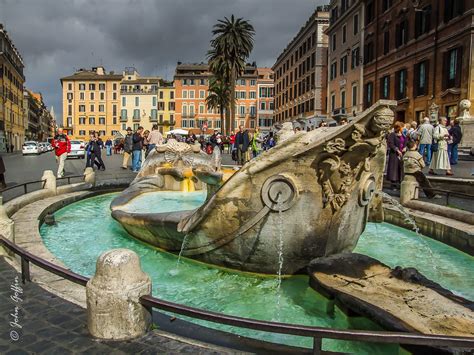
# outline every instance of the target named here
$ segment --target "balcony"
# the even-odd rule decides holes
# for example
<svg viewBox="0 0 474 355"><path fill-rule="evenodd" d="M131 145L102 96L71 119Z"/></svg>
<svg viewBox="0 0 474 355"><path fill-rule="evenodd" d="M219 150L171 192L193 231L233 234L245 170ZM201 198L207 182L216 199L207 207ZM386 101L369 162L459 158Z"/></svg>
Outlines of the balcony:
<svg viewBox="0 0 474 355"><path fill-rule="evenodd" d="M133 122L139 122L140 121L140 117L138 117L134 116L133 118Z"/></svg>
<svg viewBox="0 0 474 355"><path fill-rule="evenodd" d="M121 89L120 92L122 94L156 94L158 93L158 89L150 89L146 90L142 89Z"/></svg>
<svg viewBox="0 0 474 355"><path fill-rule="evenodd" d="M126 117L121 116L120 118L120 122L127 122L128 118Z"/></svg>
<svg viewBox="0 0 474 355"><path fill-rule="evenodd" d="M151 122L158 122L158 118L156 117L149 116L150 123Z"/></svg>

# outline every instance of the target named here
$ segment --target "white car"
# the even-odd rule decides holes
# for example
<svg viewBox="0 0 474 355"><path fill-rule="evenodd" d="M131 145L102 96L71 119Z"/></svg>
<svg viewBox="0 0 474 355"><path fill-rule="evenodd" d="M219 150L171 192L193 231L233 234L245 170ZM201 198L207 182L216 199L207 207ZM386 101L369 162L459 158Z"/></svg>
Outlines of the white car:
<svg viewBox="0 0 474 355"><path fill-rule="evenodd" d="M39 155L41 152L41 148L40 148L38 143L34 141L25 141L22 147L22 154L25 155L32 154Z"/></svg>
<svg viewBox="0 0 474 355"><path fill-rule="evenodd" d="M51 144L52 143L46 142L45 145L46 143L47 151L53 151L53 148Z"/></svg>
<svg viewBox="0 0 474 355"><path fill-rule="evenodd" d="M45 142L42 142L38 143L38 144L40 151L40 153L43 153L48 151L47 144Z"/></svg>
<svg viewBox="0 0 474 355"><path fill-rule="evenodd" d="M71 150L68 154L67 158L77 157L78 158L84 159L85 157L85 146L84 141L75 140L71 140L70 142L71 146Z"/></svg>

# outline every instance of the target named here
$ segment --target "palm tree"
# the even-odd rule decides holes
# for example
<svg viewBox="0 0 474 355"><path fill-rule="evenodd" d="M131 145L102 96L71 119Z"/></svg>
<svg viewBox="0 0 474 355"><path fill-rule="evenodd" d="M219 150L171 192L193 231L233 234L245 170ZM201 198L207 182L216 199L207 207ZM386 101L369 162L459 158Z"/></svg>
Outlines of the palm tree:
<svg viewBox="0 0 474 355"><path fill-rule="evenodd" d="M226 132L227 128L224 121L224 112L226 112L229 106L230 102L230 88L226 82L215 77L212 77L209 83L209 94L206 100L207 105L208 109L220 109L221 132Z"/></svg>
<svg viewBox="0 0 474 355"><path fill-rule="evenodd" d="M230 19L226 17L215 24L212 32L214 37L211 41L211 49L208 53L208 57L210 69L216 77L229 85L230 89L230 96L234 99L230 100L231 122L226 123L226 134L229 134L229 130L234 128L235 116L235 81L245 70L246 60L249 56L253 48L255 30L249 22L241 18L235 18L233 14Z"/></svg>

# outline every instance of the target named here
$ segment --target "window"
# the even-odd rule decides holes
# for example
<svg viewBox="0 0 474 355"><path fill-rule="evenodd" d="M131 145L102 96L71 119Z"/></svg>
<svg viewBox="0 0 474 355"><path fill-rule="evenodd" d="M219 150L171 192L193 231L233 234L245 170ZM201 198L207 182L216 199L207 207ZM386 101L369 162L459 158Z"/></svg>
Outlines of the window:
<svg viewBox="0 0 474 355"><path fill-rule="evenodd" d="M190 128L194 128L195 126L195 121L194 120L190 120L189 122L189 126Z"/></svg>
<svg viewBox="0 0 474 355"><path fill-rule="evenodd" d="M352 105L354 109L357 106L358 102L358 92L357 85L353 85L352 88Z"/></svg>
<svg viewBox="0 0 474 355"><path fill-rule="evenodd" d="M68 83L68 90L71 91L72 89L72 83Z"/></svg>
<svg viewBox="0 0 474 355"><path fill-rule="evenodd" d="M216 120L214 124L214 127L220 129L221 127L221 122L220 120Z"/></svg>
<svg viewBox="0 0 474 355"><path fill-rule="evenodd" d="M355 14L353 18L353 34L356 35L358 34L359 30L359 14Z"/></svg>
<svg viewBox="0 0 474 355"><path fill-rule="evenodd" d="M250 86L255 86L256 84L256 80L252 79L251 81L250 79Z"/></svg>
<svg viewBox="0 0 474 355"><path fill-rule="evenodd" d="M183 79L182 81L182 85L187 85L187 79Z"/></svg>
<svg viewBox="0 0 474 355"><path fill-rule="evenodd" d="M355 47L357 48L352 49L351 58L351 69L352 69L356 68L359 64L360 56L360 51L359 47Z"/></svg>
<svg viewBox="0 0 474 355"><path fill-rule="evenodd" d="M444 0L444 22L447 22L454 18L463 14L464 12L464 0Z"/></svg>
<svg viewBox="0 0 474 355"><path fill-rule="evenodd" d="M245 106L241 105L240 107L239 105L239 115L242 116L240 117L245 116Z"/></svg>
<svg viewBox="0 0 474 355"><path fill-rule="evenodd" d="M99 112L105 112L105 105L101 104L99 106Z"/></svg>
<svg viewBox="0 0 474 355"><path fill-rule="evenodd" d="M139 105L139 100L140 102L139 97L135 97L135 106L138 107Z"/></svg>
<svg viewBox="0 0 474 355"><path fill-rule="evenodd" d="M86 135L86 131L84 130L79 130L79 135L81 136L85 136Z"/></svg>
<svg viewBox="0 0 474 355"><path fill-rule="evenodd" d="M94 92L91 92L90 95L90 100L94 100Z"/></svg>
<svg viewBox="0 0 474 355"><path fill-rule="evenodd" d="M133 129L134 131L138 130L139 125L140 124L136 123L134 124L133 125Z"/></svg>
<svg viewBox="0 0 474 355"><path fill-rule="evenodd" d="M164 95L163 91L160 91L159 94L160 99L163 100L164 96Z"/></svg>
<svg viewBox="0 0 474 355"><path fill-rule="evenodd" d="M194 117L195 109L194 111L194 106L192 103L189 107L189 114L191 118Z"/></svg>
<svg viewBox="0 0 474 355"><path fill-rule="evenodd" d="M68 117L67 120L67 126L70 127L72 126L72 117Z"/></svg>
<svg viewBox="0 0 474 355"><path fill-rule="evenodd" d="M157 105L157 98L158 97L154 96L152 98L152 106L156 107Z"/></svg>
<svg viewBox="0 0 474 355"><path fill-rule="evenodd" d="M330 74L330 80L334 80L337 76L337 62L333 62L331 65Z"/></svg>
<svg viewBox="0 0 474 355"><path fill-rule="evenodd" d="M428 77L428 61L424 61L415 65L415 71L414 69L415 77L414 87L415 91L415 96L427 95Z"/></svg>
<svg viewBox="0 0 474 355"><path fill-rule="evenodd" d="M384 12L388 10L392 5L392 0L382 0L382 8Z"/></svg>
<svg viewBox="0 0 474 355"><path fill-rule="evenodd" d="M374 19L374 5L373 1L368 1L366 5L366 24L367 24L371 23Z"/></svg>
<svg viewBox="0 0 474 355"><path fill-rule="evenodd" d="M364 63L366 64L372 62L374 59L374 44L373 42L369 42L365 45L364 50Z"/></svg>
<svg viewBox="0 0 474 355"><path fill-rule="evenodd" d="M406 69L399 70L401 71L396 72L396 91L395 89L396 97L394 97L398 100L405 98L406 98L406 91L407 77L407 73Z"/></svg>
<svg viewBox="0 0 474 355"><path fill-rule="evenodd" d="M174 91L170 91L170 99L174 99Z"/></svg>
<svg viewBox="0 0 474 355"><path fill-rule="evenodd" d="M345 75L343 74L347 73L347 55L344 55L340 60L340 75Z"/></svg>
<svg viewBox="0 0 474 355"><path fill-rule="evenodd" d="M175 109L175 102L168 102L168 110L170 111L174 111Z"/></svg>
<svg viewBox="0 0 474 355"><path fill-rule="evenodd" d="M384 32L383 37L383 51L384 55L388 53L390 49L390 45L389 43L390 37L390 33L388 30Z"/></svg>
<svg viewBox="0 0 474 355"><path fill-rule="evenodd" d="M202 104L200 104L199 107L199 112L200 114L204 114L205 112L205 106Z"/></svg>
<svg viewBox="0 0 474 355"><path fill-rule="evenodd" d="M105 83L100 83L99 86L99 90L104 91L106 90L106 86Z"/></svg>
<svg viewBox="0 0 474 355"><path fill-rule="evenodd" d="M204 79L200 79L200 85L206 85L206 80Z"/></svg>
<svg viewBox="0 0 474 355"><path fill-rule="evenodd" d="M431 5L428 5L421 10L423 11L417 11L415 14L415 38L416 38L424 34L429 32L431 28L431 21L430 23L431 15Z"/></svg>
<svg viewBox="0 0 474 355"><path fill-rule="evenodd" d="M260 101L260 110L266 110L266 102L262 101L261 103Z"/></svg>
<svg viewBox="0 0 474 355"><path fill-rule="evenodd" d="M186 120L182 120L182 128L187 128L188 126L188 121Z"/></svg>
<svg viewBox="0 0 474 355"><path fill-rule="evenodd" d="M122 107L126 106L126 97L122 97Z"/></svg>
<svg viewBox="0 0 474 355"><path fill-rule="evenodd" d="M84 91L86 87L84 83L80 83L79 86L79 90Z"/></svg>
<svg viewBox="0 0 474 355"><path fill-rule="evenodd" d="M460 87L462 62L462 48L458 47L450 50L444 53L443 68L443 88L445 89L455 87Z"/></svg>
<svg viewBox="0 0 474 355"><path fill-rule="evenodd" d="M346 25L343 25L342 30L342 44L346 43Z"/></svg>
<svg viewBox="0 0 474 355"><path fill-rule="evenodd" d="M256 115L256 106L250 106L250 115L253 117L257 116Z"/></svg>
<svg viewBox="0 0 474 355"><path fill-rule="evenodd" d="M155 120L156 122L157 118L157 109L151 109L151 120Z"/></svg>
<svg viewBox="0 0 474 355"><path fill-rule="evenodd" d="M133 112L133 119L140 119L140 110L138 109L134 109Z"/></svg>
<svg viewBox="0 0 474 355"><path fill-rule="evenodd" d="M72 105L68 105L68 115L70 115L71 117L72 113Z"/></svg>
<svg viewBox="0 0 474 355"><path fill-rule="evenodd" d="M93 83L89 84L89 89L90 91L94 91L96 88L95 84L91 84Z"/></svg>
<svg viewBox="0 0 474 355"><path fill-rule="evenodd" d="M188 91L187 90L183 90L182 94L182 98L185 99L189 98L188 97Z"/></svg>
<svg viewBox="0 0 474 355"><path fill-rule="evenodd" d="M126 109L122 109L121 112L121 118L122 120L126 120L127 118L127 111Z"/></svg>
<svg viewBox="0 0 474 355"><path fill-rule="evenodd" d="M189 79L189 85L195 85L195 80L193 79Z"/></svg>
<svg viewBox="0 0 474 355"><path fill-rule="evenodd" d="M71 101L73 98L73 93L67 93L67 100Z"/></svg>
<svg viewBox="0 0 474 355"><path fill-rule="evenodd" d="M335 108L335 93L332 93L331 96L331 112L334 112Z"/></svg>
<svg viewBox="0 0 474 355"><path fill-rule="evenodd" d="M113 117L113 124L116 125L117 123L117 118L115 117Z"/></svg>
<svg viewBox="0 0 474 355"><path fill-rule="evenodd" d="M187 117L188 107L185 103L182 107L182 115L183 117Z"/></svg>
<svg viewBox="0 0 474 355"><path fill-rule="evenodd" d="M86 122L86 118L84 117L79 117L79 124L85 124Z"/></svg>
<svg viewBox="0 0 474 355"><path fill-rule="evenodd" d="M332 36L331 45L331 50L334 51L336 50L336 46L337 40L336 34L335 32Z"/></svg>
<svg viewBox="0 0 474 355"><path fill-rule="evenodd" d="M99 124L104 125L105 125L105 117L99 117Z"/></svg>
<svg viewBox="0 0 474 355"><path fill-rule="evenodd" d="M405 19L396 25L396 46L397 48L407 43L408 41L408 21Z"/></svg>
<svg viewBox="0 0 474 355"><path fill-rule="evenodd" d="M95 108L95 107L92 103L90 106L90 112L94 112Z"/></svg>
<svg viewBox="0 0 474 355"><path fill-rule="evenodd" d="M90 125L94 125L95 123L95 117L91 116L90 118L89 116L89 123Z"/></svg>
<svg viewBox="0 0 474 355"><path fill-rule="evenodd" d="M85 112L85 105L79 105L78 110L80 112Z"/></svg>
<svg viewBox="0 0 474 355"><path fill-rule="evenodd" d="M190 99L194 99L195 97L195 91L194 90L190 90L189 93L189 97Z"/></svg>
<svg viewBox="0 0 474 355"><path fill-rule="evenodd" d="M199 93L199 97L200 99L204 99L205 97L205 90L200 90Z"/></svg>
<svg viewBox="0 0 474 355"><path fill-rule="evenodd" d="M373 84L372 82L368 82L365 86L365 106L368 107L372 105L373 101Z"/></svg>
<svg viewBox="0 0 474 355"><path fill-rule="evenodd" d="M117 83L114 83L113 86L113 90L117 90Z"/></svg>
<svg viewBox="0 0 474 355"><path fill-rule="evenodd" d="M341 103L340 107L343 109L345 109L346 105L346 95L345 91L341 91L340 96L341 94Z"/></svg>
<svg viewBox="0 0 474 355"><path fill-rule="evenodd" d="M341 0L341 15L348 9L349 5L349 0Z"/></svg>
<svg viewBox="0 0 474 355"><path fill-rule="evenodd" d="M116 116L117 114L117 106L115 103L113 106L113 116Z"/></svg>
<svg viewBox="0 0 474 355"><path fill-rule="evenodd" d="M256 99L256 91L250 91L249 94L249 98L252 99Z"/></svg>
<svg viewBox="0 0 474 355"><path fill-rule="evenodd" d="M85 94L86 93L82 92L80 94L80 100L83 101L85 100Z"/></svg>
<svg viewBox="0 0 474 355"><path fill-rule="evenodd" d="M383 77L380 80L380 95L381 99L388 99L390 95L390 76L388 75Z"/></svg>

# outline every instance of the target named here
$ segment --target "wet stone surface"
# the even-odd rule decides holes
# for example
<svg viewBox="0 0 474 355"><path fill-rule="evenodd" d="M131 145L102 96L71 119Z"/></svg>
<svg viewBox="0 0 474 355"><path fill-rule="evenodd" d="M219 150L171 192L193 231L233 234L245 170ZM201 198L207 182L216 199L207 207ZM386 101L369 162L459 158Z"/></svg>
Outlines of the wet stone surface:
<svg viewBox="0 0 474 355"><path fill-rule="evenodd" d="M60 354L77 354L81 353L96 354L129 354L183 353L204 354L223 353L222 349L209 348L198 346L159 335L155 332L149 332L144 336L132 341L124 341L116 342L95 340L89 336L86 325L86 310L46 291L34 283L21 284L21 275L0 257L0 354L28 354L37 353Z"/></svg>

